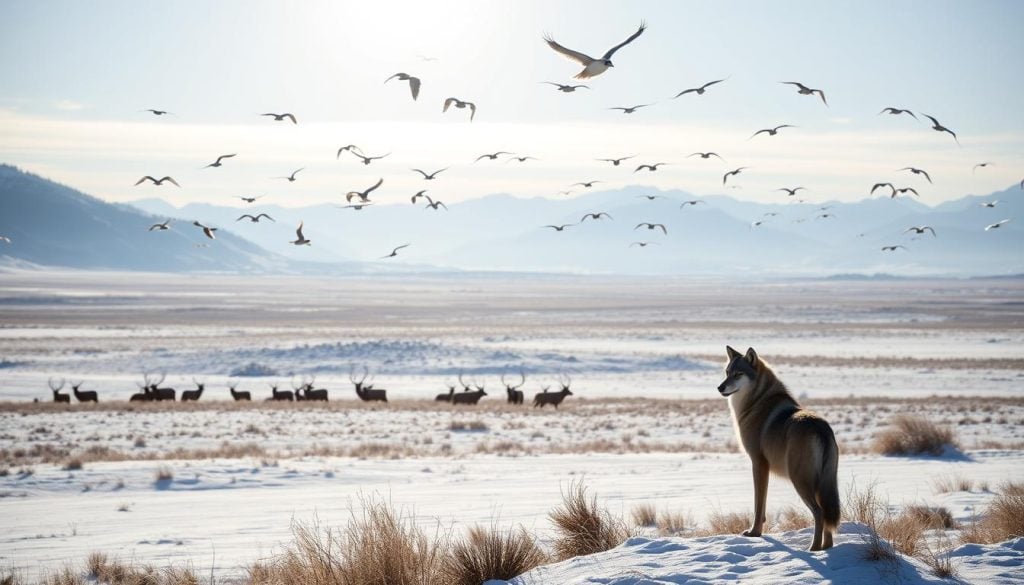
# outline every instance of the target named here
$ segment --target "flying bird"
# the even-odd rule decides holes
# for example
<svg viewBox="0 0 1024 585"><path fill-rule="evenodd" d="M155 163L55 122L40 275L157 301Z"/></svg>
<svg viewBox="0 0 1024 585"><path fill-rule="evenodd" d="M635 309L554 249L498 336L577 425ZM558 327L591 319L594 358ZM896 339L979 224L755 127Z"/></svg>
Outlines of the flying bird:
<svg viewBox="0 0 1024 585"><path fill-rule="evenodd" d="M569 49L557 43L550 35L546 35L544 39L549 47L566 57L584 66L583 70L573 77L577 79L587 79L601 74L614 65L611 59L615 52L638 38L646 30L646 24L642 22L637 31L624 41L608 50L601 58L595 59L583 53Z"/></svg>
<svg viewBox="0 0 1024 585"><path fill-rule="evenodd" d="M366 207L373 205L373 202L367 202L363 203L360 203L341 206L340 204L335 206L342 209L347 209L351 208L357 211L361 210Z"/></svg>
<svg viewBox="0 0 1024 585"><path fill-rule="evenodd" d="M411 197L411 201L414 205L418 199L427 195L425 195L427 191L428 190L421 190L415 194Z"/></svg>
<svg viewBox="0 0 1024 585"><path fill-rule="evenodd" d="M766 133L770 136L774 136L777 135L778 131L783 128L794 128L795 126L785 124L770 128L762 129L754 133L750 138L751 139L762 133Z"/></svg>
<svg viewBox="0 0 1024 585"><path fill-rule="evenodd" d="M984 231L988 231L999 228L1003 225L1012 220L1008 219L1004 219L997 222L989 225L984 228Z"/></svg>
<svg viewBox="0 0 1024 585"><path fill-rule="evenodd" d="M478 157L474 162L477 162L485 158L492 160L496 160L499 156L504 154L513 155L514 153L503 151L496 151L498 152L488 154L484 154Z"/></svg>
<svg viewBox="0 0 1024 585"><path fill-rule="evenodd" d="M912 193L916 196L920 196L918 192L914 188L910 187L906 187L902 188L894 189L891 198L895 198L899 194L904 194L908 192Z"/></svg>
<svg viewBox="0 0 1024 585"><path fill-rule="evenodd" d="M994 200L990 202L983 202L979 203L979 207L980 206L988 208L994 208L998 204L999 200Z"/></svg>
<svg viewBox="0 0 1024 585"><path fill-rule="evenodd" d="M396 73L385 80L385 84L389 81L396 78L400 81L408 81L412 97L415 101L418 97L421 84L421 80L417 77L404 73Z"/></svg>
<svg viewBox="0 0 1024 585"><path fill-rule="evenodd" d="M648 200L649 201L653 201L660 198L665 198L665 197L658 195L638 195L635 197L640 198L644 198Z"/></svg>
<svg viewBox="0 0 1024 585"><path fill-rule="evenodd" d="M562 224L560 225L546 225L541 227L554 229L555 231L560 232L564 231L567 228L578 224Z"/></svg>
<svg viewBox="0 0 1024 585"><path fill-rule="evenodd" d="M5 236L0 236L0 241L1 241L7 244L11 244L11 240L9 237Z"/></svg>
<svg viewBox="0 0 1024 585"><path fill-rule="evenodd" d="M156 116L161 116L170 114L171 115L176 115L171 112L163 110L151 109L146 109L142 112L149 112Z"/></svg>
<svg viewBox="0 0 1024 585"><path fill-rule="evenodd" d="M681 210L687 206L694 206L698 204L705 203L703 200L689 200L687 201L683 201L680 206Z"/></svg>
<svg viewBox="0 0 1024 585"><path fill-rule="evenodd" d="M614 110L621 110L625 114L632 114L637 110L641 108L649 106L653 104L640 104L635 106L627 107L612 107L607 109Z"/></svg>
<svg viewBox="0 0 1024 585"><path fill-rule="evenodd" d="M538 82L544 84L549 84L557 87L558 91L566 93L573 93L577 89L581 88L590 89L589 86L581 84L573 85L561 84L554 82L544 81L546 82Z"/></svg>
<svg viewBox="0 0 1024 585"><path fill-rule="evenodd" d="M437 175L442 172L448 169L448 166L439 170L429 173L419 169L410 169L419 173L423 176L424 180L434 180Z"/></svg>
<svg viewBox="0 0 1024 585"><path fill-rule="evenodd" d="M202 229L203 232L206 237L212 240L216 239L214 233L219 228L214 228L207 226L203 224L197 220L194 220L193 225Z"/></svg>
<svg viewBox="0 0 1024 585"><path fill-rule="evenodd" d="M278 114L272 113L259 114L266 117L268 116L274 118L274 121L283 121L287 119L291 120L293 124L297 124L297 121L293 114L289 113Z"/></svg>
<svg viewBox="0 0 1024 585"><path fill-rule="evenodd" d="M994 163L988 162L983 162L973 166L972 173L974 173L979 168L985 168L989 166L994 166Z"/></svg>
<svg viewBox="0 0 1024 585"><path fill-rule="evenodd" d="M600 158L595 160L603 162L611 162L615 166L619 166L622 161L630 159L635 157L636 155L627 156L618 158Z"/></svg>
<svg viewBox="0 0 1024 585"><path fill-rule="evenodd" d="M909 171L916 175L923 175L927 179L929 183L932 183L930 176L927 172L921 169L913 167L904 167L898 171Z"/></svg>
<svg viewBox="0 0 1024 585"><path fill-rule="evenodd" d="M225 155L221 155L217 157L216 161L207 165L202 168L217 167L222 166L222 161L223 159L235 157L238 154L229 154Z"/></svg>
<svg viewBox="0 0 1024 585"><path fill-rule="evenodd" d="M370 194L371 193L382 185L383 179L381 176L377 183L363 191L350 191L346 193L346 201L351 202L354 197L359 197L362 203L368 202Z"/></svg>
<svg viewBox="0 0 1024 585"><path fill-rule="evenodd" d="M878 115L885 113L892 115L908 114L917 120L916 116L913 112L909 110L896 108L892 107L887 107L880 111Z"/></svg>
<svg viewBox="0 0 1024 585"><path fill-rule="evenodd" d="M907 250L906 246L900 245L888 245L881 247L881 251L886 252L893 252L898 249L902 249Z"/></svg>
<svg viewBox="0 0 1024 585"><path fill-rule="evenodd" d="M530 160L540 160L535 157L529 156L513 156L506 160L506 164L515 160L521 163Z"/></svg>
<svg viewBox="0 0 1024 585"><path fill-rule="evenodd" d="M581 224L588 218L596 220L600 220L602 217L606 217L610 219L613 219L611 215L605 212L597 212L595 213L588 213L584 215L581 219L579 223Z"/></svg>
<svg viewBox="0 0 1024 585"><path fill-rule="evenodd" d="M423 195L426 199L428 203L426 207L435 210L435 211L439 209L439 207L443 207L447 212L449 208L440 200L436 201L432 199L429 195Z"/></svg>
<svg viewBox="0 0 1024 585"><path fill-rule="evenodd" d="M393 249L391 253L385 256L381 257L381 259L391 258L392 257L396 257L398 251L411 245L409 244L403 244Z"/></svg>
<svg viewBox="0 0 1024 585"><path fill-rule="evenodd" d="M926 231L930 231L935 238L937 232L931 227L926 225L924 226L912 226L907 228L903 233L907 233L912 231L918 235L922 235Z"/></svg>
<svg viewBox="0 0 1024 585"><path fill-rule="evenodd" d="M716 157L725 162L721 156L714 152L696 152L688 155L687 159L694 156L699 156L703 159L708 159L712 156Z"/></svg>
<svg viewBox="0 0 1024 585"><path fill-rule="evenodd" d="M882 182L878 183L875 183L871 189L870 194L873 195L876 190L883 187L889 187L891 190L891 197L895 197L896 189L892 183L886 182Z"/></svg>
<svg viewBox="0 0 1024 585"><path fill-rule="evenodd" d="M591 188L594 184L599 183L603 181L595 180L591 180L593 181L582 182L576 183L570 186L582 186L585 188Z"/></svg>
<svg viewBox="0 0 1024 585"><path fill-rule="evenodd" d="M293 241L288 242L292 244L298 246L302 245L311 246L311 240L306 239L303 234L303 228L304 222L300 221L296 231L297 239Z"/></svg>
<svg viewBox="0 0 1024 585"><path fill-rule="evenodd" d="M707 88L711 86L725 81L725 79L721 79L706 83L698 88L693 88L684 90L677 94L673 99L675 99L690 93L694 93L698 95L702 95L706 92Z"/></svg>
<svg viewBox="0 0 1024 585"><path fill-rule="evenodd" d="M664 224L656 223L645 222L641 222L635 226L634 230L645 227L649 230L654 230L660 228L663 232L663 234L667 235L667 229Z"/></svg>
<svg viewBox="0 0 1024 585"><path fill-rule="evenodd" d="M382 159L390 155L390 152L384 155L376 156L366 156L362 154L353 150L351 151L353 155L361 159L364 165L369 165L373 160L377 160Z"/></svg>
<svg viewBox="0 0 1024 585"><path fill-rule="evenodd" d="M349 144L338 149L336 157L336 160L340 158L341 153L347 151L358 152L362 152L360 148L353 144Z"/></svg>
<svg viewBox="0 0 1024 585"><path fill-rule="evenodd" d="M727 179L731 176L738 176L741 172L750 167L740 167L728 172L723 175L723 185L726 185Z"/></svg>
<svg viewBox="0 0 1024 585"><path fill-rule="evenodd" d="M785 191L787 194L787 196L795 196L798 191L803 190L808 190L801 186L793 188L780 188L775 190Z"/></svg>
<svg viewBox="0 0 1024 585"><path fill-rule="evenodd" d="M952 135L959 146L958 137L953 131L940 124L937 119L927 114L922 114L931 120L933 124L932 129L938 132L946 132Z"/></svg>
<svg viewBox="0 0 1024 585"><path fill-rule="evenodd" d="M473 102L463 101L454 97L450 97L445 100L443 108L443 113L448 111L449 107L453 105L458 109L462 109L469 107L471 112L470 121L472 122L475 116L476 106Z"/></svg>
<svg viewBox="0 0 1024 585"><path fill-rule="evenodd" d="M288 176L274 177L276 179L285 179L289 181L290 182L294 182L296 179L295 175L299 172L305 169L301 168L296 170Z"/></svg>
<svg viewBox="0 0 1024 585"><path fill-rule="evenodd" d="M253 203L257 200L263 197L264 196L250 197L239 196L239 200L240 199L244 202L252 204Z"/></svg>
<svg viewBox="0 0 1024 585"><path fill-rule="evenodd" d="M749 225L748 229L752 229L760 226L766 221L764 220L756 220Z"/></svg>
<svg viewBox="0 0 1024 585"><path fill-rule="evenodd" d="M651 172L657 171L659 166L666 165L670 163L660 162L653 164L641 164L635 169L634 173L639 171L645 169Z"/></svg>
<svg viewBox="0 0 1024 585"><path fill-rule="evenodd" d="M629 247L638 246L642 248L646 247L650 245L661 245L656 242L637 241L630 243Z"/></svg>
<svg viewBox="0 0 1024 585"><path fill-rule="evenodd" d="M265 213L261 213L255 216L248 214L244 214L239 217L236 221L240 221L243 219L248 218L251 223L259 223L260 218L264 217L268 219L273 222L276 222L272 217Z"/></svg>
<svg viewBox="0 0 1024 585"><path fill-rule="evenodd" d="M139 179L134 185L136 186L148 180L157 186L161 186L165 181L180 187L180 186L174 179L169 176L165 176L159 179L146 175Z"/></svg>
<svg viewBox="0 0 1024 585"><path fill-rule="evenodd" d="M836 219L836 215L829 213L824 213L816 215L816 218L821 219Z"/></svg>
<svg viewBox="0 0 1024 585"><path fill-rule="evenodd" d="M164 231L169 229L169 225L173 222L171 219L167 219L165 222L151 225L148 230L150 232L155 230L160 231Z"/></svg>
<svg viewBox="0 0 1024 585"><path fill-rule="evenodd" d="M798 94L803 95L811 95L818 94L825 105L828 106L824 92L819 89L812 89L799 82L779 82L783 84L789 84L797 87Z"/></svg>

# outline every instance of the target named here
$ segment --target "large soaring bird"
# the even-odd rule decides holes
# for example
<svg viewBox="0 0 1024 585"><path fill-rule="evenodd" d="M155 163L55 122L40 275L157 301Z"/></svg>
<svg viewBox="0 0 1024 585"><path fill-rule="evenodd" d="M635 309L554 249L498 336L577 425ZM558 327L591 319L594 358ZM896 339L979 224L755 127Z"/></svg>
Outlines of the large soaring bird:
<svg viewBox="0 0 1024 585"><path fill-rule="evenodd" d="M549 47L566 57L583 65L584 69L574 77L578 79L587 79L601 74L614 65L611 59L615 52L638 38L646 29L646 24L642 22L637 31L624 41L608 50L601 58L596 59L577 51L565 47L556 42L550 35L546 35L544 39Z"/></svg>

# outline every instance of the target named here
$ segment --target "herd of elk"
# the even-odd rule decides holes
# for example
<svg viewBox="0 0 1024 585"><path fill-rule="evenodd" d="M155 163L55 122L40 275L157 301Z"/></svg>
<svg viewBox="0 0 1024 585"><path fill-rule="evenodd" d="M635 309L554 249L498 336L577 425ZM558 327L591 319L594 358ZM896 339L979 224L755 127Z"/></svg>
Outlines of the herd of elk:
<svg viewBox="0 0 1024 585"><path fill-rule="evenodd" d="M270 384L271 394L267 401L328 401L328 389L315 387L316 377L302 378L301 383L296 383L294 376L291 382L293 391L279 390L277 384ZM468 384L460 371L457 379L464 391L456 392L456 384L447 384L448 392L439 394L435 397L436 401L464 405L476 405L487 393L483 385L471 380ZM129 401L175 401L177 390L160 386L166 379L165 373L155 380L146 373L141 384L137 383L141 391L130 396ZM357 380L354 367L349 370L349 378L359 399L368 402L388 402L386 389L373 388L373 377L367 383L368 369L364 365L362 377ZM567 396L573 395L570 389L571 377L559 375L561 390L557 392L549 392L549 386L542 387L542 391L534 395L533 407L553 406L557 409ZM505 387L509 404L520 405L524 404L524 392L520 388L526 384L525 373L520 369L520 382L516 384L508 382L502 373L501 382ZM71 395L61 392L66 383L64 379L56 380L49 378L48 383L55 403L71 403ZM192 378L195 390L184 390L181 394L181 402L198 401L205 391L205 383ZM74 396L79 402L98 402L97 391L80 390L83 382L71 383ZM252 401L251 392L237 390L238 382L228 381L230 396L236 401Z"/></svg>
<svg viewBox="0 0 1024 585"><path fill-rule="evenodd" d="M363 401L368 402L380 401L381 402L388 402L386 389L373 389L372 377L369 384L365 382L368 375L368 369L364 365L362 378L357 381L354 374L354 368L350 368L349 377L355 388L356 395Z"/></svg>

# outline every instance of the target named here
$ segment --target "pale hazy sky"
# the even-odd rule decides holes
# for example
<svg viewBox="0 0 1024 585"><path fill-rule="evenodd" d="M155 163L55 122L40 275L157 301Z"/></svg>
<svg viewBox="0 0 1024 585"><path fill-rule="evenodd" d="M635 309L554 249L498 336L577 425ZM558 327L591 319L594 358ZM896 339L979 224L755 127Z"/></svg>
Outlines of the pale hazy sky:
<svg viewBox="0 0 1024 585"><path fill-rule="evenodd" d="M552 196L577 181L600 179L609 187L637 184L683 189L702 195L722 192L721 173L737 166L751 166L729 193L745 199L780 200L779 186L805 185L811 200L864 198L875 180L918 186L926 204L1004 188L1024 178L1024 81L1019 74L1024 51L1024 1L593 2L466 1L462 2L80 1L5 1L0 6L0 159L116 202L157 195L177 204L193 201L227 204L237 195L267 193L284 206L339 200L344 191L366 188L383 175L380 202L404 202L421 187L448 201L500 192L523 196ZM569 82L580 67L550 50L540 39L548 31L563 45L597 56L632 33L646 19L648 32L614 56L615 68L587 83L593 88L563 95L540 81ZM961 145L911 118L875 115L886 105L932 114L959 134ZM639 154L632 162L669 162L655 174L633 173L636 164L614 168L593 158ZM337 147L355 142L371 154L394 154L367 167L348 155L335 161ZM524 164L472 160L497 149L541 158ZM462 110L441 114L442 101L452 95L478 103L475 123ZM420 100L412 102L406 83L382 81L400 70L423 78ZM777 82L796 80L826 90L830 107ZM184 188L131 186L142 174L173 175ZM669 99L681 90L728 76L704 95ZM755 130L784 123L800 126L778 136L747 139ZM934 187L894 169L918 165L933 174ZM270 122L257 113L293 111L300 125ZM450 166L434 183L424 183L410 168L435 169ZM696 150L717 150L729 164L685 157ZM240 153L220 169L198 170L219 154ZM606 108L654 102L629 117ZM166 108L178 116L155 118L139 109ZM296 183L271 179L305 166ZM995 166L971 172L982 161Z"/></svg>

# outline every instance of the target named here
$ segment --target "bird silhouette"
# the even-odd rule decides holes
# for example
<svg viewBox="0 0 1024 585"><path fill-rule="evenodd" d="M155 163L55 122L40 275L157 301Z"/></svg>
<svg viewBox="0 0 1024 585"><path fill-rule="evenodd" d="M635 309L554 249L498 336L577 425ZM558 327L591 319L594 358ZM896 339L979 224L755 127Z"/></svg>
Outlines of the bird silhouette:
<svg viewBox="0 0 1024 585"><path fill-rule="evenodd" d="M795 196L796 193L801 190L805 190L807 188L800 186L793 188L780 188L775 190L781 191L785 191L787 194L787 196Z"/></svg>
<svg viewBox="0 0 1024 585"><path fill-rule="evenodd" d="M375 184L363 191L350 191L346 193L346 201L351 202L354 197L358 197L363 203L368 202L370 194L375 190L381 186L383 182L382 176Z"/></svg>
<svg viewBox="0 0 1024 585"><path fill-rule="evenodd" d="M811 95L818 94L825 105L828 106L824 92L819 89L813 89L799 82L781 82L779 83L792 85L796 87L799 94L802 95Z"/></svg>
<svg viewBox="0 0 1024 585"><path fill-rule="evenodd" d="M881 247L881 251L886 252L894 252L898 249L908 250L905 246L901 245L887 245Z"/></svg>
<svg viewBox="0 0 1024 585"><path fill-rule="evenodd" d="M239 196L239 199L243 201L244 202L252 204L253 203L257 200L262 198L264 196L250 197Z"/></svg>
<svg viewBox="0 0 1024 585"><path fill-rule="evenodd" d="M932 129L938 132L946 132L953 136L958 145L959 145L958 137L953 131L939 123L937 119L927 114L922 114L931 120L933 124Z"/></svg>
<svg viewBox="0 0 1024 585"><path fill-rule="evenodd" d="M394 248L391 253L385 256L381 257L381 259L396 257L398 251L412 245L407 243Z"/></svg>
<svg viewBox="0 0 1024 585"><path fill-rule="evenodd" d="M504 154L513 155L514 153L503 151L498 151L496 152L487 154L487 153L483 154L476 158L477 159L473 162L477 162L485 158L492 160L496 160L499 156Z"/></svg>
<svg viewBox="0 0 1024 585"><path fill-rule="evenodd" d="M984 228L984 231L989 231L1000 228L1003 225L1011 221L1010 219L1004 219L989 225Z"/></svg>
<svg viewBox="0 0 1024 585"><path fill-rule="evenodd" d="M570 186L582 186L585 188L591 188L594 184L601 183L602 183L602 181L596 180L591 180L593 181L589 181L576 183Z"/></svg>
<svg viewBox="0 0 1024 585"><path fill-rule="evenodd" d="M567 228L578 224L563 224L559 225L546 225L541 227L550 228L558 232L562 232Z"/></svg>
<svg viewBox="0 0 1024 585"><path fill-rule="evenodd" d="M918 235L923 235L926 231L930 231L935 238L937 234L934 229L930 226L924 225L926 226L912 226L907 228L903 233L907 233L912 231Z"/></svg>
<svg viewBox="0 0 1024 585"><path fill-rule="evenodd" d="M682 209L688 206L696 206L694 205L705 203L703 200L686 200L688 201L684 201L680 204L680 208Z"/></svg>
<svg viewBox="0 0 1024 585"><path fill-rule="evenodd" d="M594 213L588 213L584 215L581 219L579 223L581 224L587 219L599 220L603 217L607 217L609 219L614 219L611 215L606 212L598 212Z"/></svg>
<svg viewBox="0 0 1024 585"><path fill-rule="evenodd" d="M612 107L607 109L614 110L621 110L625 114L632 114L637 110L641 108L649 106L653 104L640 104L635 106L627 107Z"/></svg>
<svg viewBox="0 0 1024 585"><path fill-rule="evenodd" d="M783 128L795 128L795 126L784 124L772 128L768 128L759 130L753 134L750 138L751 139L762 133L766 133L770 136L774 136L778 134L779 130Z"/></svg>
<svg viewBox="0 0 1024 585"><path fill-rule="evenodd" d="M244 214L239 217L235 222L248 218L251 223L259 223L260 218L264 217L268 219L273 222L276 222L272 217L265 213L261 213L255 216L248 214Z"/></svg>
<svg viewBox="0 0 1024 585"><path fill-rule="evenodd" d="M659 166L666 165L670 163L660 162L653 164L642 164L635 168L634 173L645 169L651 172L657 171Z"/></svg>
<svg viewBox="0 0 1024 585"><path fill-rule="evenodd" d="M351 151L353 155L361 159L364 165L369 165L373 160L377 160L382 159L390 155L390 152L384 155L376 156L366 156L359 152L353 151Z"/></svg>
<svg viewBox="0 0 1024 585"><path fill-rule="evenodd" d="M470 120L472 122L475 116L477 107L473 102L464 101L454 97L450 97L445 100L442 112L447 112L450 106L454 105L458 109L463 109L468 107L471 111Z"/></svg>
<svg viewBox="0 0 1024 585"><path fill-rule="evenodd" d="M423 176L424 180L434 180L438 174L448 169L448 166L439 170L429 173L419 169L410 169L419 173Z"/></svg>
<svg viewBox="0 0 1024 585"><path fill-rule="evenodd" d="M660 223L641 222L635 226L634 231L642 227L652 231L660 228L663 232L664 235L667 235L667 229L665 225Z"/></svg>
<svg viewBox="0 0 1024 585"><path fill-rule="evenodd" d="M548 46L562 55L583 65L584 69L574 76L577 79L587 79L601 74L614 65L611 59L615 52L638 38L646 29L646 24L642 22L637 31L624 41L613 47L604 53L601 58L595 59L583 53L569 49L559 44L549 35L545 35L544 39Z"/></svg>
<svg viewBox="0 0 1024 585"><path fill-rule="evenodd" d="M297 246L305 245L306 246L311 246L311 240L307 239L303 234L303 229L304 223L305 222L301 221L296 230L297 239L289 242L290 243Z"/></svg>
<svg viewBox="0 0 1024 585"><path fill-rule="evenodd" d="M393 79L397 79L400 81L408 81L412 97L415 101L418 97L421 84L421 80L417 77L404 73L396 73L385 80L384 84Z"/></svg>
<svg viewBox="0 0 1024 585"><path fill-rule="evenodd" d="M932 180L927 172L921 169L913 167L905 167L898 170L901 171L909 171L916 175L923 175L927 179L929 183L932 183Z"/></svg>
<svg viewBox="0 0 1024 585"><path fill-rule="evenodd" d="M165 176L159 179L146 175L139 179L134 185L136 186L148 180L157 186L161 186L164 182L168 182L176 186L181 187L174 179L169 176Z"/></svg>
<svg viewBox="0 0 1024 585"><path fill-rule="evenodd" d="M167 219L165 222L151 225L148 229L148 231L155 231L153 230L162 231L169 230L169 227L172 222L172 219Z"/></svg>
<svg viewBox="0 0 1024 585"><path fill-rule="evenodd" d="M703 159L708 159L712 156L716 157L725 162L721 156L714 152L695 152L687 156L689 158L694 156L698 156Z"/></svg>
<svg viewBox="0 0 1024 585"><path fill-rule="evenodd" d="M885 113L892 115L908 114L916 120L918 120L916 116L913 112L909 110L896 108L892 107L886 107L877 114L878 115Z"/></svg>
<svg viewBox="0 0 1024 585"><path fill-rule="evenodd" d="M357 152L362 153L361 149L357 146L353 144L349 144L338 149L336 156L336 160L340 158L341 153L347 151Z"/></svg>
<svg viewBox="0 0 1024 585"><path fill-rule="evenodd" d="M883 187L890 187L891 191L890 197L895 197L896 189L892 183L886 182L880 182L873 185L869 194L873 195L876 190Z"/></svg>
<svg viewBox="0 0 1024 585"><path fill-rule="evenodd" d="M206 237L212 240L216 239L214 233L218 228L209 227L203 224L197 220L194 220L193 225L202 229L203 232Z"/></svg>
<svg viewBox="0 0 1024 585"><path fill-rule="evenodd" d="M290 120L293 124L297 124L297 121L294 115L290 113L277 114L275 113L265 113L259 115L266 117L273 117L274 121L283 121L286 119Z"/></svg>
<svg viewBox="0 0 1024 585"><path fill-rule="evenodd" d="M222 166L222 160L227 158L231 158L237 156L237 154L228 154L226 155L221 155L217 157L216 161L207 165L202 168L218 167Z"/></svg>
<svg viewBox="0 0 1024 585"><path fill-rule="evenodd" d="M680 92L672 99L678 98L682 96L690 93L694 93L697 95L702 95L706 92L707 88L711 86L725 81L725 79L720 79L706 83L700 87L687 89Z"/></svg>
<svg viewBox="0 0 1024 585"><path fill-rule="evenodd" d="M590 87L586 85L581 84L573 85L561 84L554 82L544 81L546 82L538 82L544 84L549 84L557 87L558 91L566 93L571 93L575 92L578 88L590 89Z"/></svg>
<svg viewBox="0 0 1024 585"><path fill-rule="evenodd" d="M979 168L985 168L989 166L994 166L994 163L988 162L981 162L983 163L976 164L972 169L972 173L977 172L975 171Z"/></svg>
<svg viewBox="0 0 1024 585"><path fill-rule="evenodd" d="M305 169L301 168L294 171L288 176L275 177L275 179L284 179L289 181L290 182L294 182L296 179L296 174Z"/></svg>
<svg viewBox="0 0 1024 585"><path fill-rule="evenodd" d="M750 167L740 167L728 172L723 175L723 185L726 185L727 179L731 176L738 176L741 172Z"/></svg>
<svg viewBox="0 0 1024 585"><path fill-rule="evenodd" d="M618 158L600 158L595 160L603 162L611 162L615 166L619 166L624 160L628 160L635 157L636 155L627 156Z"/></svg>

